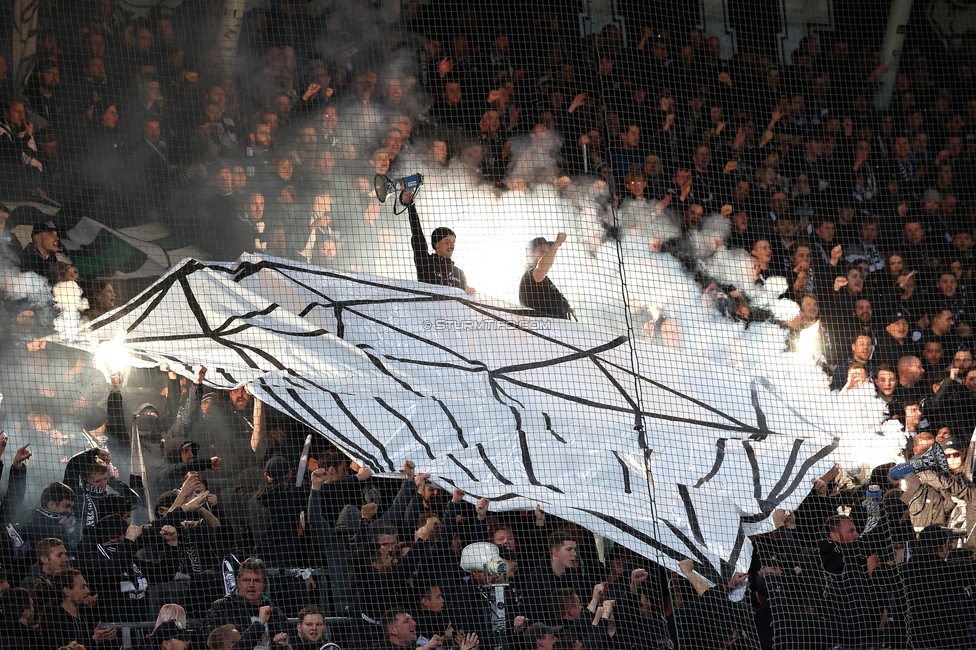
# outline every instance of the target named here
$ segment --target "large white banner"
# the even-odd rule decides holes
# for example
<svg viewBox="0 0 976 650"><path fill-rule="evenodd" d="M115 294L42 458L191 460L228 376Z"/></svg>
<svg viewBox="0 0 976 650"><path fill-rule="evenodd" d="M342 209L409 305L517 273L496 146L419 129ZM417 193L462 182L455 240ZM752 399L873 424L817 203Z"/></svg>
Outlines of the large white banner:
<svg viewBox="0 0 976 650"><path fill-rule="evenodd" d="M279 259L246 255L235 265L185 261L125 306L93 323L94 334L106 341L124 329L129 353L148 364L164 361L186 375L199 362L209 367L208 382L222 389L246 383L260 399L316 429L348 453L378 472L393 473L409 458L444 488L462 488L470 498L488 497L496 510L543 508L673 568L684 557L694 558L705 576L717 581L749 566L749 534L768 530L767 520L775 508L795 508L810 489L810 479L825 472L844 449L856 456L869 447L895 449L900 441L877 430L880 412L872 395L831 396L814 364L780 351L752 370L736 369L672 348L636 341L576 322L533 318L511 305L469 296L456 289L333 271Z"/></svg>

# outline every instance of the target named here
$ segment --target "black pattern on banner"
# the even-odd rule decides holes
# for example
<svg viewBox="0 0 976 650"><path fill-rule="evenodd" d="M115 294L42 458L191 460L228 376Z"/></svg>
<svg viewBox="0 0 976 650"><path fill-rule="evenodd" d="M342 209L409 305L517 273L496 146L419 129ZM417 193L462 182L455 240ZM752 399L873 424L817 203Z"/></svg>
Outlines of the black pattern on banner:
<svg viewBox="0 0 976 650"><path fill-rule="evenodd" d="M645 382L663 391L668 393L681 400L689 402L736 424L744 430L756 430L751 426L698 399L680 392L675 389L647 377L637 374L631 369L627 368L608 360L602 359L601 361L607 366L623 372L631 377L643 382Z"/></svg>
<svg viewBox="0 0 976 650"><path fill-rule="evenodd" d="M463 448L468 449L469 445L463 435L463 432L456 419L452 413L442 401L436 397L430 396L440 407L443 410L456 434L459 442Z"/></svg>
<svg viewBox="0 0 976 650"><path fill-rule="evenodd" d="M448 363L405 358L384 354L382 358L399 363L416 365L444 369L451 369L466 372L476 373L481 372L486 372L485 367L475 368Z"/></svg>
<svg viewBox="0 0 976 650"><path fill-rule="evenodd" d="M723 578L727 581L731 579L735 571L735 566L741 553L746 538L745 531L740 523L737 533L736 540L731 551L729 560L721 559L720 561Z"/></svg>
<svg viewBox="0 0 976 650"><path fill-rule="evenodd" d="M767 499L759 501L761 508L759 513L739 517L743 523L758 523L770 515L773 510L796 490L805 478L808 471L818 462L823 459L838 447L840 439L835 437L830 445L824 447L802 463L793 480L784 492L772 493Z"/></svg>
<svg viewBox="0 0 976 650"><path fill-rule="evenodd" d="M506 376L500 378L506 381L528 389L579 404L602 410L631 414L633 409L606 404L564 393L548 388L527 383ZM753 433L757 431L752 427L743 427L703 421L695 419L656 413L648 411L643 411L639 414L645 417L664 421L696 425L708 428L726 431L733 431L743 433Z"/></svg>
<svg viewBox="0 0 976 650"><path fill-rule="evenodd" d="M696 510L687 485L677 484L677 488L685 509L689 526L696 539L699 543L704 545L706 543L701 530Z"/></svg>
<svg viewBox="0 0 976 650"><path fill-rule="evenodd" d="M584 508L572 508L590 515L612 526L627 535L631 536L672 559L676 563L691 557L697 559L696 570L707 579L716 583L721 581L721 577L708 560L684 534L668 522L663 521L668 527L687 548L683 551L675 549L611 515Z"/></svg>
<svg viewBox="0 0 976 650"><path fill-rule="evenodd" d="M540 485L558 493L563 494L562 490L550 484L543 484L536 478L526 433L522 427L522 421L520 412L515 407L510 407L512 413L515 419L523 465L528 479L532 485L540 486Z"/></svg>
<svg viewBox="0 0 976 650"><path fill-rule="evenodd" d="M760 405L757 386L754 378L750 383L750 400L756 415L756 421L759 432L751 436L751 439L759 441L764 440L770 433L768 426L766 417Z"/></svg>
<svg viewBox="0 0 976 650"><path fill-rule="evenodd" d="M563 444L568 444L567 441L558 434L553 430L552 425L551 417L546 412L542 412L542 413L547 431L558 441Z"/></svg>
<svg viewBox="0 0 976 650"><path fill-rule="evenodd" d="M202 267L198 261L190 260L169 275L163 278L157 285L150 287L129 301L116 311L101 317L91 324L90 331L96 331L109 325L129 315L141 307L147 302L152 301L150 306L133 322L127 330L130 331L143 321L158 305L172 287L180 278L190 274Z"/></svg>
<svg viewBox="0 0 976 650"><path fill-rule="evenodd" d="M341 339L345 340L345 324L343 318L343 313L344 309L343 304L339 303L333 305L333 315L336 322L336 336Z"/></svg>
<svg viewBox="0 0 976 650"><path fill-rule="evenodd" d="M294 389L286 389L293 401L303 408L311 417L307 417L299 413L291 404L276 393L262 378L259 382L265 392L273 398L282 410L288 413L298 420L314 428L322 427L336 438L332 440L338 446L346 448L348 454L350 449L375 471L382 471L382 467L376 458L340 432L323 418L304 401Z"/></svg>
<svg viewBox="0 0 976 650"><path fill-rule="evenodd" d="M803 438L799 438L794 441L792 446L790 455L783 470L780 478L770 491L769 499L775 499L791 476L797 461L799 453L804 443Z"/></svg>
<svg viewBox="0 0 976 650"><path fill-rule="evenodd" d="M214 329L214 333L223 334L231 324L237 321L241 321L251 319L260 316L264 316L269 314L276 310L280 305L276 303L272 303L263 309L251 311L241 315L232 316L226 319L221 325Z"/></svg>
<svg viewBox="0 0 976 650"><path fill-rule="evenodd" d="M227 341L222 338L215 337L214 340L222 344L235 349L242 348L250 351L272 364L275 369L280 370L285 370L286 366L282 363L273 355L258 347L234 341Z"/></svg>
<svg viewBox="0 0 976 650"><path fill-rule="evenodd" d="M159 292L146 308L127 329L128 333L132 331L140 325L155 310L166 296L173 285L170 282L169 284L161 286ZM100 323L98 327L92 327L93 331L102 325Z"/></svg>
<svg viewBox="0 0 976 650"><path fill-rule="evenodd" d="M185 274L179 277L179 282L182 289L188 306L198 323L202 332L208 335L213 334L202 308L193 291Z"/></svg>
<svg viewBox="0 0 976 650"><path fill-rule="evenodd" d="M712 479L718 472L725 458L725 451L728 438L721 438L716 441L716 456L712 467L708 473L697 482L694 486L696 488L700 487Z"/></svg>
<svg viewBox="0 0 976 650"><path fill-rule="evenodd" d="M753 487L753 495L756 501L763 502L761 479L761 474L756 454L751 444L747 441L743 440L741 443L746 453L751 468Z"/></svg>
<svg viewBox="0 0 976 650"><path fill-rule="evenodd" d="M336 404L346 417L375 448L379 451L391 472L396 471L394 463L390 458L386 448L359 420L346 405L337 392L335 392L317 384L309 379L303 377L302 380L324 393L328 393ZM291 378L286 377L285 381L291 383L297 387L296 382Z"/></svg>
<svg viewBox="0 0 976 650"><path fill-rule="evenodd" d="M613 450L610 451L614 456L619 464L621 469L623 480L625 493L630 494L632 493L630 474L630 469L617 452Z"/></svg>
<svg viewBox="0 0 976 650"><path fill-rule="evenodd" d="M530 500L526 497L517 493L508 493L494 497L486 497L482 495L465 491L466 495L479 500L482 498L486 498L491 502L501 502L516 499L521 499ZM448 477L438 476L437 479L450 486L455 489L458 489L456 483Z"/></svg>
<svg viewBox="0 0 976 650"><path fill-rule="evenodd" d="M500 386L489 373L489 384L492 388L496 397L501 403L501 398L497 396L500 395L516 403L520 407L524 409L525 405L520 401L512 396Z"/></svg>
<svg viewBox="0 0 976 650"><path fill-rule="evenodd" d="M331 303L326 304L326 303L314 302L310 303L298 313L299 317L303 318L307 316L307 314L317 307L321 307L327 309L331 309Z"/></svg>
<svg viewBox="0 0 976 650"><path fill-rule="evenodd" d="M514 483L501 474L494 465L488 456L482 444L477 442L476 446L482 459L485 464L495 477L500 482L504 485L513 485Z"/></svg>
<svg viewBox="0 0 976 650"><path fill-rule="evenodd" d="M453 454L449 453L448 452L447 457L467 475L471 481L476 482L480 482L480 480L475 476L472 471L459 461L457 459Z"/></svg>
<svg viewBox="0 0 976 650"><path fill-rule="evenodd" d="M415 440L423 446L427 455L430 460L437 460L431 449L429 444L421 437L409 419L391 406L380 397L374 395L374 400L382 407L403 423L408 429Z"/></svg>
<svg viewBox="0 0 976 650"><path fill-rule="evenodd" d="M547 360L507 366L496 369L492 371L492 375L499 375L520 372L542 368L547 368L583 359L591 359L596 355L613 349L627 342L627 337L621 336L614 340L599 346L586 350L581 350L575 353Z"/></svg>
<svg viewBox="0 0 976 650"><path fill-rule="evenodd" d="M764 377L753 377L751 381L762 386L774 396L780 399L781 405L785 408L804 425L814 430L822 430L819 426L809 420L801 413L787 400L783 399L779 391Z"/></svg>
<svg viewBox="0 0 976 650"><path fill-rule="evenodd" d="M414 390L409 383L393 374L386 366L380 358L371 352L372 347L366 344L360 344L356 346L363 352L376 368L396 382L404 389L420 397L425 397L424 393Z"/></svg>
<svg viewBox="0 0 976 650"><path fill-rule="evenodd" d="M587 350L519 324L517 317L535 315L529 310L483 305L464 297L421 288L416 289L302 265L265 260L243 263L235 267L189 260L114 313L98 320L90 328L97 331L131 314L138 314L127 330L134 333L164 302L173 286L179 282L186 305L196 320L201 333L130 338L128 344L208 339L235 352L251 368L260 370L259 360L291 375L283 378L295 388L285 388L287 398L260 378L256 380L278 408L324 434L349 453L359 456L376 471L396 471L385 446L355 416L339 395L288 368L268 350L227 338L254 329L286 337L303 338L330 335L327 329L293 332L239 322L274 313L279 303L228 318L214 330L190 285L189 276L204 268L239 282L263 270L275 274L321 299L307 304L300 312L302 319L317 307L332 311L340 339L346 334L345 323L352 315L448 357L452 361L430 361L378 353L369 345L357 346L380 372L417 397L432 399L440 406L463 448L469 446L455 417L440 398L414 390L408 382L396 375L389 362L486 374L494 400L510 409L517 431L524 473L517 477L539 487L522 419L535 416L502 383L604 412L633 414L639 425L643 418L739 434L761 440L770 435L785 435L770 431L759 393L760 386L783 402L775 387L763 378L751 378L750 401L756 416L755 425L745 423L722 410L600 356L628 343L623 336ZM762 478L756 451L748 441L741 440L752 470L754 493L760 512L739 517L739 530L729 557L721 560L721 577L705 556L706 544L690 490L706 484L722 470L730 437L717 439L713 467L692 486L678 485L692 537L667 520L657 519L688 549L680 551L610 515L574 507L675 560L694 557L699 572L714 583L731 576L746 542L744 523L756 523L768 517L774 507L794 493L812 467L837 447L837 438L797 467L805 440L796 438L786 465L766 499L762 495ZM452 302L518 332L570 351L541 361L509 365L492 370L483 361L470 359L444 344L384 321L369 313L368 307L398 304ZM627 405L564 393L510 376L520 373L589 359ZM622 383L629 377L722 418L715 422L682 416L686 411L676 407L674 415L645 411ZM310 407L301 395L312 390L329 394L350 424L380 453L373 455ZM331 279L386 292L390 297L337 301L292 274ZM371 395L380 406L404 423L432 460L437 460L429 443L420 435L409 418L380 398ZM476 443L482 461L501 485L514 485L492 462L482 444ZM625 494L634 491L632 472L617 451L612 451L622 470ZM477 475L449 452L445 456L473 482L480 482ZM550 414L542 412L547 432L562 444L568 443L555 432ZM133 346L132 355L149 360L161 359L143 347ZM215 370L230 386L241 382L222 367ZM496 502L528 498L515 492L489 498ZM791 414L814 429L820 429L784 401ZM638 426L639 445L649 454L642 426ZM590 394L608 394L607 386L597 386ZM449 477L439 477L445 484L454 485ZM550 490L562 493L557 486L544 485Z"/></svg>

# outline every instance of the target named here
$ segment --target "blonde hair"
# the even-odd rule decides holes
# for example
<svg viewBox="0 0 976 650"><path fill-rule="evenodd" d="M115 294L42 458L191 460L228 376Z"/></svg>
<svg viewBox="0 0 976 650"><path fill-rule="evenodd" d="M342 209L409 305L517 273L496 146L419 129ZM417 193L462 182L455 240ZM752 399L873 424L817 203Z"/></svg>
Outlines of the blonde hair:
<svg viewBox="0 0 976 650"><path fill-rule="evenodd" d="M167 621L175 620L185 629L187 625L187 616L184 608L177 604L169 603L162 606L157 617L153 630L153 634L161 624Z"/></svg>

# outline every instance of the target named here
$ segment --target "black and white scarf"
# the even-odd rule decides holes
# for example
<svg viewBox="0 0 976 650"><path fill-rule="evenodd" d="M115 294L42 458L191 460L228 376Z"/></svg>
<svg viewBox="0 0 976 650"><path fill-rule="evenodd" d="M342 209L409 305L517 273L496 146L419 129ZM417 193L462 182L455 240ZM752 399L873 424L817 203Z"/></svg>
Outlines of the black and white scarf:
<svg viewBox="0 0 976 650"><path fill-rule="evenodd" d="M83 489L84 509L84 526L93 526L98 522L97 501L104 497L107 492L106 488L94 486L84 481L80 484Z"/></svg>
<svg viewBox="0 0 976 650"><path fill-rule="evenodd" d="M148 587L148 581L143 574L138 564L134 562L130 562L120 577L119 584L119 588L122 593L127 595L131 600L141 600L145 598ZM113 544L99 544L95 546L101 555L107 559L113 559L113 555L118 552L118 548Z"/></svg>

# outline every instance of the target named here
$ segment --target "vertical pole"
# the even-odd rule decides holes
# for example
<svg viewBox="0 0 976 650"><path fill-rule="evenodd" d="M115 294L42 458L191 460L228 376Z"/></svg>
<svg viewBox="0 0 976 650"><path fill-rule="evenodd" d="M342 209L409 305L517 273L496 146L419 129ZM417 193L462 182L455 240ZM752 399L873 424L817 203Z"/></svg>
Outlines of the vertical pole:
<svg viewBox="0 0 976 650"><path fill-rule="evenodd" d="M13 3L12 58L11 63L14 85L18 90L25 84L33 68L36 50L36 41L38 12L40 4L39 0L17 0Z"/></svg>
<svg viewBox="0 0 976 650"><path fill-rule="evenodd" d="M882 83L875 96L874 104L876 109L887 109L890 103L902 53L907 27L913 4L913 0L892 0L888 18L882 53L882 61L889 69L881 79Z"/></svg>
<svg viewBox="0 0 976 650"><path fill-rule="evenodd" d="M221 21L218 36L218 43L221 53L221 57L226 71L233 72L236 68L236 58L242 21L244 16L246 0L226 0L224 4L224 11Z"/></svg>

